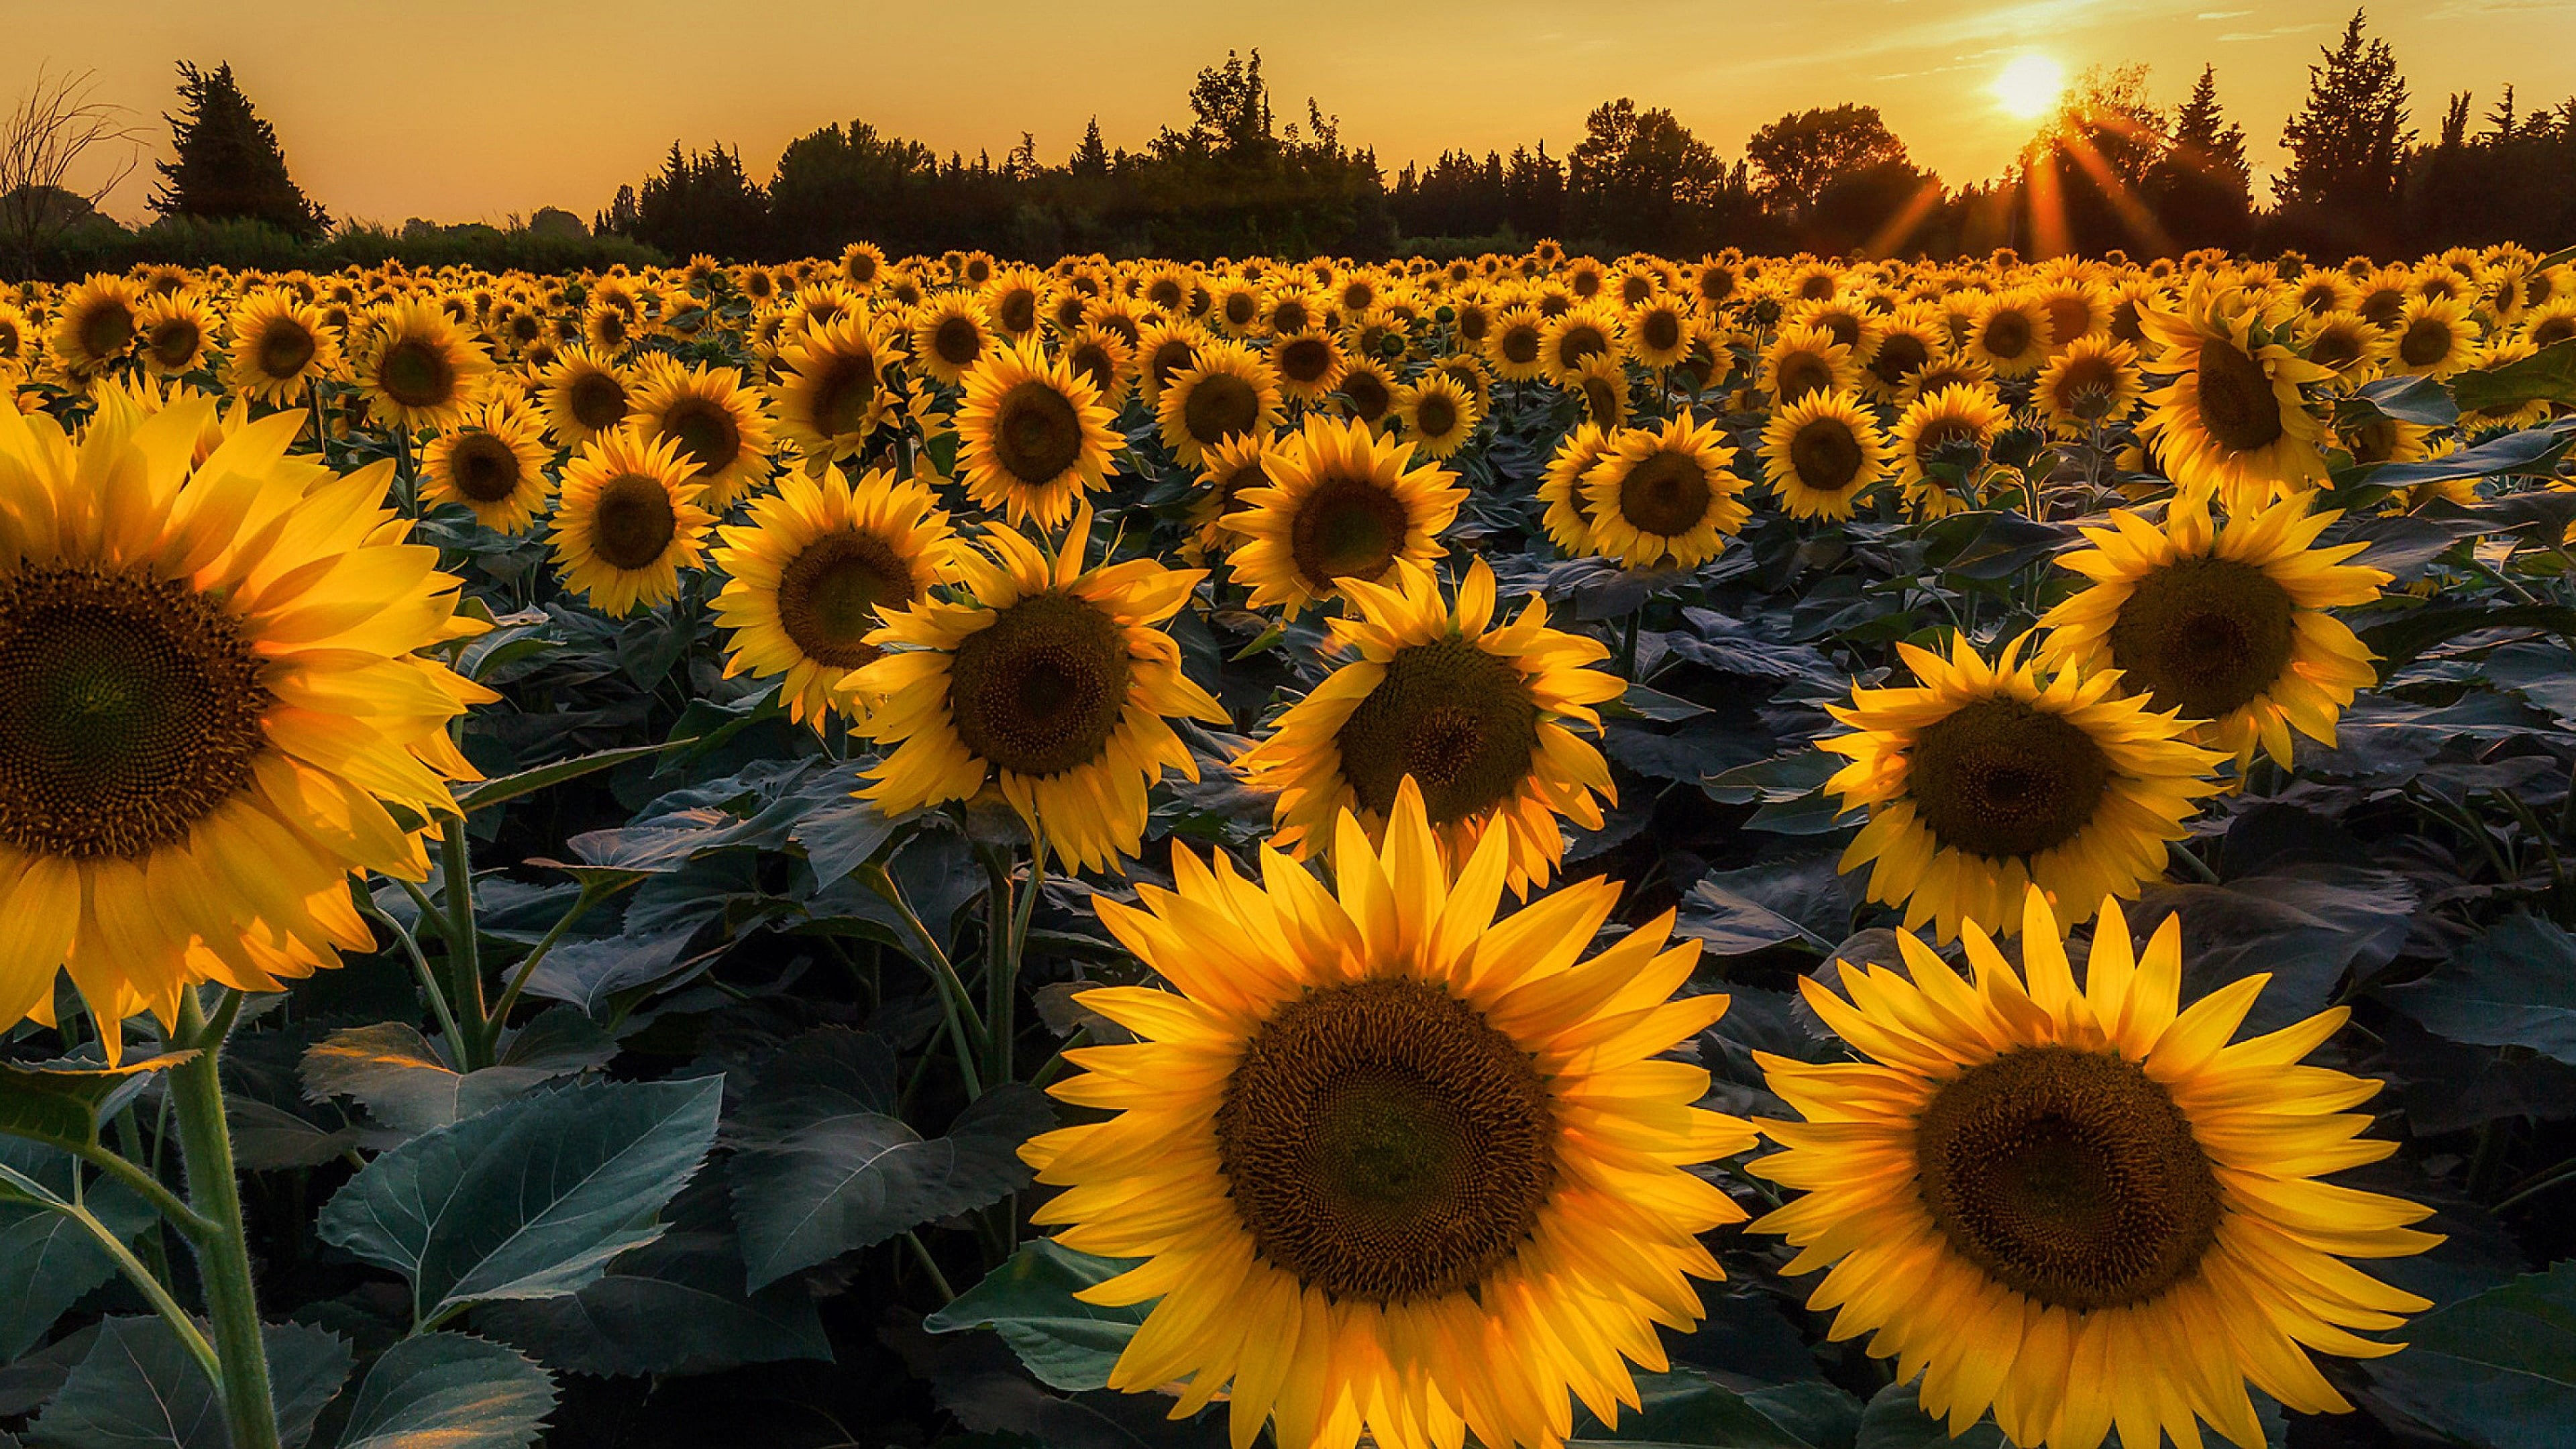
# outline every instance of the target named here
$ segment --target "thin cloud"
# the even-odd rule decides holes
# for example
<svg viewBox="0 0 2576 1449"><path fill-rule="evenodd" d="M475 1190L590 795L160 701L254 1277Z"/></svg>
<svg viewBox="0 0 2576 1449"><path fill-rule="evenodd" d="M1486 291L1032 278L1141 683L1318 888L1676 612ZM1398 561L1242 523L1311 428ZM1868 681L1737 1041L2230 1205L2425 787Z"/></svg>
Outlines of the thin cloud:
<svg viewBox="0 0 2576 1449"><path fill-rule="evenodd" d="M2278 26L2259 31L2233 31L2220 34L2215 40L2222 43L2259 41L2318 32L2330 28L2323 22Z"/></svg>

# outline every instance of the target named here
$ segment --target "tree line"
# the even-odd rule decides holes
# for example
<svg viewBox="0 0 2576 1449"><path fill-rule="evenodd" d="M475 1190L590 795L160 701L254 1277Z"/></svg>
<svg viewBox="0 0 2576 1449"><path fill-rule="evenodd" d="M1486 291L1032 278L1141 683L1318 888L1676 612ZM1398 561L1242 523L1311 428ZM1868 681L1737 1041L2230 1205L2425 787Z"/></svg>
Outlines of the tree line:
<svg viewBox="0 0 2576 1449"><path fill-rule="evenodd" d="M862 239L898 254L974 249L1041 262L1069 252L1177 256L1445 254L1514 249L1542 236L1601 253L1742 251L1944 256L2013 247L2029 255L2172 255L2201 246L2255 254L2394 255L2512 240L2550 246L2576 235L2576 97L2526 109L2508 86L2481 110L2469 92L2450 94L2428 139L2394 50L2357 9L2336 44L2321 48L2300 107L2281 124L2287 164L2258 197L2242 124L2225 114L2213 66L2169 109L2150 100L2144 66L2087 71L1999 178L1954 187L1915 163L1875 107L1850 103L1790 113L1758 129L1730 159L1670 110L1619 98L1594 108L1579 142L1558 156L1542 142L1385 168L1313 99L1282 124L1255 50L1201 70L1187 98L1189 117L1133 151L1105 145L1096 119L1062 162L1042 161L1029 134L1003 158L947 152L860 121L828 124L788 144L768 179L754 179L734 147L673 145L655 173L621 189L588 229L555 208L506 234L414 222L384 244L600 246L751 261L834 254ZM267 253L349 240L291 179L281 144L224 67L183 66L172 153L150 203L163 222L117 253L247 228ZM0 174L0 216L25 220L24 265L43 268L36 224L104 226L84 198Z"/></svg>

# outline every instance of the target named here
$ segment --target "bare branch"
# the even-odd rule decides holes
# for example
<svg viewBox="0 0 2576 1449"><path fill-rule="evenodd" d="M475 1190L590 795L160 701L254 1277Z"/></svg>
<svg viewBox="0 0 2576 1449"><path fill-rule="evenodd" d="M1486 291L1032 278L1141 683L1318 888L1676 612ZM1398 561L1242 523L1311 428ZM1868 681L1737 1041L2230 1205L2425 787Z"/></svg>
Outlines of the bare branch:
<svg viewBox="0 0 2576 1449"><path fill-rule="evenodd" d="M31 90L0 125L0 239L9 243L24 271L32 274L42 249L113 192L140 164L145 134L131 123L126 108L96 99L97 79L95 70L57 74L41 67ZM95 153L107 153L106 179L79 193L70 189L69 180Z"/></svg>

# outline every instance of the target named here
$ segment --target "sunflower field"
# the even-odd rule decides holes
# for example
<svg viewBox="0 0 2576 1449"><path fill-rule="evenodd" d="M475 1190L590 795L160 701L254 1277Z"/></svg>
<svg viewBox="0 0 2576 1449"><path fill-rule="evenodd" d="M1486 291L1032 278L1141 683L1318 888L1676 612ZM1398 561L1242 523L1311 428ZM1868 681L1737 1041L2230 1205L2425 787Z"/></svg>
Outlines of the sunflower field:
<svg viewBox="0 0 2576 1449"><path fill-rule="evenodd" d="M682 1445L1385 1449L1631 1444L1800 1449L2576 1443L2576 255L2500 247L2387 264L1570 256L1548 243L1468 260L1003 263L981 253L539 275L138 271L0 289L0 1440L51 1449L503 1449Z"/></svg>

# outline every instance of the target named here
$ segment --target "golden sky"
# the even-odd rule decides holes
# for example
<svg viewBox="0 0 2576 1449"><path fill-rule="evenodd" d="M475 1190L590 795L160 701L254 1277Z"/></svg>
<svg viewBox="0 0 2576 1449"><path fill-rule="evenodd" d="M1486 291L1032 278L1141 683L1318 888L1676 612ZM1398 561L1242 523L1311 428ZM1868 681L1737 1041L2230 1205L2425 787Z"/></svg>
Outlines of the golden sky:
<svg viewBox="0 0 2576 1449"><path fill-rule="evenodd" d="M2156 100L2179 100L2205 60L2216 62L2221 100L2251 136L2257 168L2268 166L2319 46L2337 38L2349 0L1819 0L1787 5L1714 0L1417 0L1234 7L1109 0L777 0L764 4L671 0L541 4L526 0L0 0L0 101L23 94L40 65L96 69L101 97L131 107L164 158L176 60L228 61L285 146L297 182L339 218L497 221L551 204L588 216L678 139L736 145L759 180L787 141L828 121L866 118L883 130L998 159L1029 129L1045 159L1062 161L1095 113L1110 144L1136 147L1183 115L1191 75L1231 47L1260 47L1283 124L1313 94L1351 142L1373 144L1390 173L1405 159L1544 139L1554 155L1572 148L1594 103L1623 94L1669 110L1730 158L1754 128L1788 110L1853 100L1877 105L1919 161L1955 184L1995 174L2029 132L1991 90L2006 66L2034 54L2073 73L2095 63L2147 62ZM2421 130L2434 130L2446 91L2473 89L2480 114L2510 81L2526 110L2576 93L2576 0L2410 0L2373 6L2372 30L2394 42ZM111 196L108 209L130 220L143 214L149 167Z"/></svg>

